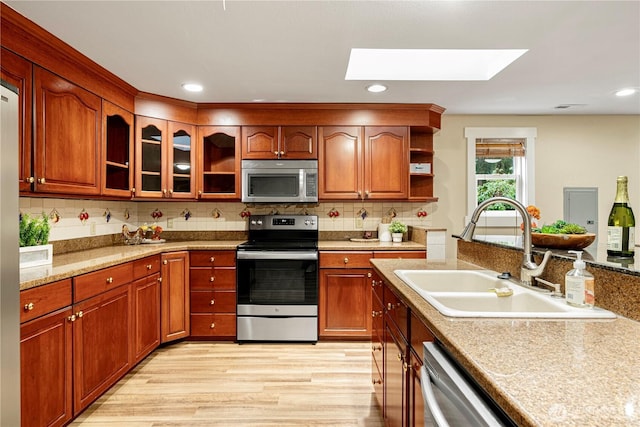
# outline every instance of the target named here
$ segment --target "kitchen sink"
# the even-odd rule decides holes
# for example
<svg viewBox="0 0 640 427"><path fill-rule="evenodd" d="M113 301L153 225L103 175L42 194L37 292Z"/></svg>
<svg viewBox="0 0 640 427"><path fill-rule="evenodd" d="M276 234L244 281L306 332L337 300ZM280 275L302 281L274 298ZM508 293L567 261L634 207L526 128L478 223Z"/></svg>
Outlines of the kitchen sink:
<svg viewBox="0 0 640 427"><path fill-rule="evenodd" d="M596 307L592 309L574 307L567 304L563 298L529 289L507 280L497 279L499 273L488 270L395 270L395 274L443 315L453 317L531 318L556 319L611 319L616 317L615 313Z"/></svg>

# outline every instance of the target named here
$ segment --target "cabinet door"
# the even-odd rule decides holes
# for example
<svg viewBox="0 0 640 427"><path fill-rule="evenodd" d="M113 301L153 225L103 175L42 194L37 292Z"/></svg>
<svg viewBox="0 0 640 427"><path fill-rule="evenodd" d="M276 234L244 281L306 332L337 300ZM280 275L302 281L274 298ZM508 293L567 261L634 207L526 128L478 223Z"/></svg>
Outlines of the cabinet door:
<svg viewBox="0 0 640 427"><path fill-rule="evenodd" d="M163 188L166 194L166 180L163 165L166 161L162 143L167 139L167 122L163 120L139 116L136 117L135 154L136 163L135 166L135 187L134 196L146 198L160 198L164 196Z"/></svg>
<svg viewBox="0 0 640 427"><path fill-rule="evenodd" d="M157 273L133 282L133 313L134 333L132 337L132 343L134 354L134 364L141 360L159 346L160 342L160 308L161 304L160 297L160 275Z"/></svg>
<svg viewBox="0 0 640 427"><path fill-rule="evenodd" d="M190 332L189 268L189 255L187 251L162 254L161 315L161 342L164 343L188 336Z"/></svg>
<svg viewBox="0 0 640 427"><path fill-rule="evenodd" d="M314 126L283 126L280 130L280 140L279 157L287 159L315 159L318 157L317 148L317 128Z"/></svg>
<svg viewBox="0 0 640 427"><path fill-rule="evenodd" d="M21 325L20 359L21 363L20 371L21 381L21 427L61 426L66 424L73 416L72 401L72 324L69 318L72 312L69 307Z"/></svg>
<svg viewBox="0 0 640 427"><path fill-rule="evenodd" d="M371 269L320 269L319 301L319 336L322 338L337 337L335 338L346 337L371 340L371 329L372 323L371 310L371 286L370 282L371 274Z"/></svg>
<svg viewBox="0 0 640 427"><path fill-rule="evenodd" d="M385 362L384 371L385 379L384 383L385 395L385 410L384 410L386 425L390 427L399 427L406 426L407 410L406 400L407 394L406 390L407 380L406 344L397 330L393 325L385 322L385 341L384 358Z"/></svg>
<svg viewBox="0 0 640 427"><path fill-rule="evenodd" d="M167 190L164 197L194 199L196 194L195 175L195 155L196 127L192 125L174 122L168 122L168 139L166 155L166 162Z"/></svg>
<svg viewBox="0 0 640 427"><path fill-rule="evenodd" d="M364 199L408 199L409 162L409 142L408 138L409 132L407 127L366 127L365 131L364 168L365 172Z"/></svg>
<svg viewBox="0 0 640 427"><path fill-rule="evenodd" d="M278 126L242 126L242 159L276 159L280 157L279 130Z"/></svg>
<svg viewBox="0 0 640 427"><path fill-rule="evenodd" d="M132 113L106 101L103 101L102 109L103 117L103 127L104 131L103 142L102 195L130 198L132 194L134 174L133 166L134 140L134 117Z"/></svg>
<svg viewBox="0 0 640 427"><path fill-rule="evenodd" d="M18 56L3 48L1 50L0 59L1 79L13 85L18 89L19 95L19 130L18 134L19 142L19 192L27 192L31 191L34 180L31 163L32 153L32 64Z"/></svg>
<svg viewBox="0 0 640 427"><path fill-rule="evenodd" d="M73 338L74 392L74 414L77 415L93 401L119 380L131 368L132 353L130 343L130 337L132 333L131 304L131 285L127 284L106 292L74 306Z"/></svg>
<svg viewBox="0 0 640 427"><path fill-rule="evenodd" d="M240 199L241 193L240 182L241 166L240 127L200 126L198 130L198 198L207 199Z"/></svg>
<svg viewBox="0 0 640 427"><path fill-rule="evenodd" d="M100 193L102 116L101 109L101 98L39 67L35 67L35 99L34 103L35 115L35 144L34 148L35 190L41 192L71 194L96 195Z"/></svg>
<svg viewBox="0 0 640 427"><path fill-rule="evenodd" d="M408 425L412 427L422 427L425 425L424 414L425 409L421 386L421 368L423 364L421 359L420 359L412 352L410 353L409 386L409 394L408 399L409 415Z"/></svg>
<svg viewBox="0 0 640 427"><path fill-rule="evenodd" d="M320 177L319 184L319 199L361 199L363 195L363 166L362 127L319 127L319 173Z"/></svg>

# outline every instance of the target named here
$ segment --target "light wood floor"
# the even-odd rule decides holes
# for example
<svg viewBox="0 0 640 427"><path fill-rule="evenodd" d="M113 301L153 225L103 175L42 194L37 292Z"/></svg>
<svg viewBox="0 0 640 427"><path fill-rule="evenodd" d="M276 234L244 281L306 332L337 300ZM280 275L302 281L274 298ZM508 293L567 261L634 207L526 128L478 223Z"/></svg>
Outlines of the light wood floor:
<svg viewBox="0 0 640 427"><path fill-rule="evenodd" d="M182 342L158 349L148 357L76 419L70 426L104 427L219 426L359 426L383 427L380 411L375 403L371 381L370 343L266 344L243 344L200 342Z"/></svg>

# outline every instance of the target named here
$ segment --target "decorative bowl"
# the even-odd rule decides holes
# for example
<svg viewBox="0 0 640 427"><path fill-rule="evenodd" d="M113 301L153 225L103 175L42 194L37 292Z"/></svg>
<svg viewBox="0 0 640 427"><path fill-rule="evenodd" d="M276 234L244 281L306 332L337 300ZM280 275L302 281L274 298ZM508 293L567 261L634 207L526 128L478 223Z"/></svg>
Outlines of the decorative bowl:
<svg viewBox="0 0 640 427"><path fill-rule="evenodd" d="M594 233L576 234L558 234L536 233L532 233L532 242L534 246L555 249L582 249L590 245L594 241L596 236Z"/></svg>

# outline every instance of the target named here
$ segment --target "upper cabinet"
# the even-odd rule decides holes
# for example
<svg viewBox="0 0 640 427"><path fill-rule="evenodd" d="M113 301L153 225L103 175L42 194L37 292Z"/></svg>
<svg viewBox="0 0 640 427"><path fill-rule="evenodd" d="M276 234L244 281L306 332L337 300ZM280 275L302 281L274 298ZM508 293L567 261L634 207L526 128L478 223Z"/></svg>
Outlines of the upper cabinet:
<svg viewBox="0 0 640 427"><path fill-rule="evenodd" d="M101 98L41 68L36 66L34 72L34 85L35 89L34 106L35 128L33 158L35 183L34 188L37 192L93 195L99 195L101 190L100 173L102 121Z"/></svg>
<svg viewBox="0 0 640 427"><path fill-rule="evenodd" d="M134 196L138 198L166 198L170 199L189 198L195 198L195 183L194 179L195 151L193 145L196 132L196 126L192 125L139 116L136 119L136 143L135 147L136 157L136 174Z"/></svg>
<svg viewBox="0 0 640 427"><path fill-rule="evenodd" d="M318 157L317 150L317 127L313 126L244 126L242 129L242 159L315 159Z"/></svg>
<svg viewBox="0 0 640 427"><path fill-rule="evenodd" d="M409 178L410 182L409 189L409 200L422 201L436 201L437 199L433 194L433 181L434 177L433 170L433 161L434 157L433 144L433 131L429 129L416 128L411 128L410 141L410 173Z"/></svg>
<svg viewBox="0 0 640 427"><path fill-rule="evenodd" d="M320 145L319 156L320 181L319 188L319 198L327 200L336 199L361 200L406 199L408 195L409 150L408 127L320 127L319 134Z"/></svg>
<svg viewBox="0 0 640 427"><path fill-rule="evenodd" d="M134 118L133 114L107 101L103 101L102 107L103 117L103 127L104 131L103 142L102 195L130 198L132 194L133 180Z"/></svg>
<svg viewBox="0 0 640 427"><path fill-rule="evenodd" d="M198 173L198 198L205 199L239 199L241 195L240 182L240 158L241 154L240 143L240 127L234 126L200 126L198 139L199 145L197 175Z"/></svg>
<svg viewBox="0 0 640 427"><path fill-rule="evenodd" d="M32 184L34 181L31 162L32 156L32 64L20 57L3 48L2 47L0 59L1 79L18 88L19 100L19 132L18 136L19 140L19 192L29 192L32 188Z"/></svg>

